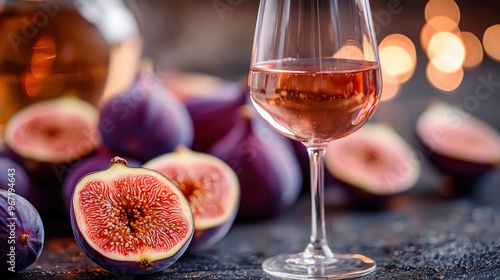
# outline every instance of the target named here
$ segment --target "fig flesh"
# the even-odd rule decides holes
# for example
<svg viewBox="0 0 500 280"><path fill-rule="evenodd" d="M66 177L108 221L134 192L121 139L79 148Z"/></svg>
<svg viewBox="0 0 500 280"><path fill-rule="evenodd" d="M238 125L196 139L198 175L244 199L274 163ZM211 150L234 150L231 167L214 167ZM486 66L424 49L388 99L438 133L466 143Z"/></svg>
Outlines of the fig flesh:
<svg viewBox="0 0 500 280"><path fill-rule="evenodd" d="M21 157L29 161L44 163L64 163L77 160L89 154L99 145L101 140L98 129L99 113L97 109L90 104L77 98L69 97L65 97L56 99L35 103L21 110L12 117L7 124L5 130L5 142L8 148Z"/></svg>
<svg viewBox="0 0 500 280"><path fill-rule="evenodd" d="M302 177L300 168L289 139L272 129L257 113L254 108L247 104L240 107L238 121L234 127L222 138L212 145L208 152L226 162L236 173L240 182L241 194L238 217L244 219L261 219L277 214L289 208L298 198L302 185Z"/></svg>
<svg viewBox="0 0 500 280"><path fill-rule="evenodd" d="M401 136L389 126L382 124L365 124L358 132L343 138L328 143L325 159L325 166L330 173L347 188L348 192L361 203L365 203L369 206L374 206L409 190L415 185L420 175L420 165L414 161L413 150Z"/></svg>
<svg viewBox="0 0 500 280"><path fill-rule="evenodd" d="M157 172L149 169L127 167L125 159L114 157L108 169L89 174L84 177L78 182L73 195L71 211L71 222L74 235L78 244L90 259L100 266L108 270L124 274L138 275L155 273L166 268L176 261L186 250L192 238L194 231L194 222L191 210L188 202L182 193L173 182Z"/></svg>
<svg viewBox="0 0 500 280"><path fill-rule="evenodd" d="M228 165L219 159L211 155L192 151L184 147L178 147L175 152L163 155L146 162L143 167L152 169L159 172L176 183L188 200L194 215L195 227L195 233L189 249L199 249L208 247L220 240L227 234L235 218L238 209L239 201L239 184L238 179L235 173Z"/></svg>
<svg viewBox="0 0 500 280"><path fill-rule="evenodd" d="M129 156L143 162L165 153L171 152L179 145L191 146L193 137L193 128L192 121L184 104L162 86L153 74L142 71L136 78L132 86L125 91L108 100L101 110L101 115L99 127L104 143L119 154Z"/></svg>
<svg viewBox="0 0 500 280"><path fill-rule="evenodd" d="M63 181L62 186L62 196L67 213L69 213L71 204L72 197L76 186L79 180L84 176L92 172L103 170L109 167L111 156L98 154L97 155L93 155L83 159L69 170ZM133 167L140 167L141 165L138 161L131 159L126 159L128 166Z"/></svg>
<svg viewBox="0 0 500 280"><path fill-rule="evenodd" d="M44 241L44 229L42 221L36 209L23 197L14 193L14 192L0 189L0 250L3 254L0 254L0 274L7 274L20 271L27 267L36 261L42 252Z"/></svg>
<svg viewBox="0 0 500 280"><path fill-rule="evenodd" d="M202 152L206 152L210 146L225 135L235 124L238 118L238 108L246 103L246 98L248 94L244 91L244 87L238 82L234 82L228 81L207 75L192 73L168 73L163 80L166 87L170 89L175 94L181 98L186 106L193 121L194 129L194 137L192 150Z"/></svg>
<svg viewBox="0 0 500 280"><path fill-rule="evenodd" d="M416 131L417 137L423 145L425 151L432 163L440 170L449 175L465 179L477 178L492 171L498 167L500 163L500 135L491 127L482 121L458 108L444 103L434 103L426 109L417 120Z"/></svg>

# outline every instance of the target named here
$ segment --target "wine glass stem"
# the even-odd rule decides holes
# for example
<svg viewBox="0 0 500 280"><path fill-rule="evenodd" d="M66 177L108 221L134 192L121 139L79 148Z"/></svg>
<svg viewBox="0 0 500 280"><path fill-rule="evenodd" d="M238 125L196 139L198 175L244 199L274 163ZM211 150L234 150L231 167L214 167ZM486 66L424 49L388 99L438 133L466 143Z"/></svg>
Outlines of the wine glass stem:
<svg viewBox="0 0 500 280"><path fill-rule="evenodd" d="M324 163L323 159L326 151L326 144L317 144L315 145L306 145L309 157L310 164L311 184L312 224L310 241L303 253L303 257L308 258L318 258L316 257L332 258L333 254L327 243L326 235L324 203Z"/></svg>

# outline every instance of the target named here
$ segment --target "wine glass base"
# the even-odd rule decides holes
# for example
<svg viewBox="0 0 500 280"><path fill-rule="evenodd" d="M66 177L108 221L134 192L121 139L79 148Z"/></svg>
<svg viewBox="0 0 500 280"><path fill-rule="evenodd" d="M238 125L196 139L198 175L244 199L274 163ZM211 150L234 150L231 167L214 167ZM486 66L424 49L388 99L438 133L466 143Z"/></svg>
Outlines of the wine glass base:
<svg viewBox="0 0 500 280"><path fill-rule="evenodd" d="M360 277L369 274L375 270L377 264L371 259L359 254L336 254L331 258L326 258L322 257L316 258L304 258L301 252L297 254L283 254L271 257L265 260L262 265L264 271L269 274L278 278L297 279L346 279Z"/></svg>

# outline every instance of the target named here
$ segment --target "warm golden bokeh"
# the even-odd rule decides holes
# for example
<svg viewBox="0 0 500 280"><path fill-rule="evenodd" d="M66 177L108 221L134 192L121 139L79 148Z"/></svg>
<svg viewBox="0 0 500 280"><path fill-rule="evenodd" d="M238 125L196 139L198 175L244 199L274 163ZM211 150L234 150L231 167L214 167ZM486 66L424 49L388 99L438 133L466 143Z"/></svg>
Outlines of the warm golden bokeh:
<svg viewBox="0 0 500 280"><path fill-rule="evenodd" d="M48 35L44 35L37 41L33 47L33 54L31 60L31 67L25 70L21 76L23 92L28 96L32 97L38 95L42 89L44 79L51 75L52 75L54 61L56 57L56 46L53 38Z"/></svg>
<svg viewBox="0 0 500 280"><path fill-rule="evenodd" d="M460 67L456 72L443 72L434 66L435 65L432 61L427 64L426 73L427 78L433 86L441 90L446 91L452 91L456 89L461 83L464 75L464 70Z"/></svg>
<svg viewBox="0 0 500 280"><path fill-rule="evenodd" d="M443 72L449 73L454 72L461 68L465 58L465 49L460 37L457 36L449 32L439 32L434 35L431 39L427 52L429 60L433 63L436 68Z"/></svg>
<svg viewBox="0 0 500 280"><path fill-rule="evenodd" d="M417 60L415 47L412 41L404 35L400 34L391 34L383 39L379 46L379 53L382 69L385 73L396 78L401 83L408 81L413 76L416 66Z"/></svg>
<svg viewBox="0 0 500 280"><path fill-rule="evenodd" d="M391 34L384 38L379 45L379 53L381 65L383 81L383 90L381 100L383 101L391 99L396 96L399 92L401 84L409 80L414 74L416 67L417 59L415 45L407 36L400 34Z"/></svg>
<svg viewBox="0 0 500 280"><path fill-rule="evenodd" d="M500 24L496 24L488 28L485 32L483 36L483 44L485 52L493 59L499 61L500 63Z"/></svg>
<svg viewBox="0 0 500 280"><path fill-rule="evenodd" d="M464 69L469 70L474 69L479 66L483 59L483 48L481 42L475 35L470 32L461 32L461 37L465 50L465 58L463 64Z"/></svg>
<svg viewBox="0 0 500 280"><path fill-rule="evenodd" d="M377 61L374 49L372 43L372 41L367 39L366 35L363 35L363 47L364 59L368 61Z"/></svg>
<svg viewBox="0 0 500 280"><path fill-rule="evenodd" d="M399 46L390 45L380 49L380 58L383 71L391 76L398 77L403 77L400 81L401 82L407 81L409 77L408 73L412 73L413 64L410 56L404 49Z"/></svg>
<svg viewBox="0 0 500 280"><path fill-rule="evenodd" d="M384 101L389 100L395 97L399 92L400 88L400 84L398 80L394 77L386 74L382 71L382 75L383 85L382 90L381 101Z"/></svg>
<svg viewBox="0 0 500 280"><path fill-rule="evenodd" d="M458 36L461 33L456 22L449 18L444 16L436 16L427 21L424 25L421 31L420 36L421 45L424 50L427 50L429 44L431 39L436 33L443 32L449 32L454 34Z"/></svg>
<svg viewBox="0 0 500 280"><path fill-rule="evenodd" d="M427 4L425 8L425 19L428 21L433 18L437 16L445 16L453 20L458 25L460 18L460 11L458 5L452 0L430 0Z"/></svg>
<svg viewBox="0 0 500 280"><path fill-rule="evenodd" d="M363 52L358 46L354 45L345 45L337 51L333 56L333 58L337 58L359 60L365 60L365 57Z"/></svg>

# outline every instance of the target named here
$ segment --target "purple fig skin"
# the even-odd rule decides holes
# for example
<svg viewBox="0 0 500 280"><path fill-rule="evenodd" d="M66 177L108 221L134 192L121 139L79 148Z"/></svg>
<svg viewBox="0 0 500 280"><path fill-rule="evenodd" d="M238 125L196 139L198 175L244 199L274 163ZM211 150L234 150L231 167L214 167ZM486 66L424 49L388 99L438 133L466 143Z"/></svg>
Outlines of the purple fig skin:
<svg viewBox="0 0 500 280"><path fill-rule="evenodd" d="M201 152L206 152L208 148L225 135L236 124L238 117L238 108L246 103L246 95L240 83L236 82L224 82L219 87L216 94L211 94L204 97L194 97L185 101L186 106L191 116L194 126L194 139L192 149Z"/></svg>
<svg viewBox="0 0 500 280"><path fill-rule="evenodd" d="M480 181L490 173L496 170L498 167L493 164L485 164L468 162L463 160L455 159L437 153L428 146L417 136L419 147L433 165L435 167L441 172L446 175L442 183L435 188L440 195L451 198L458 197L464 197L473 194L477 188Z"/></svg>
<svg viewBox="0 0 500 280"><path fill-rule="evenodd" d="M36 209L23 197L2 189L0 192L0 250L0 274L12 273L12 264L14 264L14 271L17 272L22 270L36 261L42 252L44 241L44 229L42 221ZM11 252L12 247L15 247L15 260L10 264L11 258L7 254ZM14 206L15 210L8 209L9 206ZM17 220L7 220L10 218L17 218ZM13 239L11 238L11 232L14 232ZM14 223L15 227L11 225Z"/></svg>
<svg viewBox="0 0 500 280"><path fill-rule="evenodd" d="M291 144L287 138L274 130L258 115L252 109L252 114L240 117L237 123L228 134L215 143L208 152L226 162L236 173L240 182L241 194L240 207L238 213L238 218L247 219L260 219L277 214L290 207L297 199L300 193L302 185L302 174ZM240 108L254 108L248 105Z"/></svg>
<svg viewBox="0 0 500 280"><path fill-rule="evenodd" d="M193 139L193 124L185 105L159 83L152 74L140 73L130 88L111 99L102 108L99 128L102 136L103 142L118 153L123 154L144 162L157 156L172 151L179 145L191 146Z"/></svg>
<svg viewBox="0 0 500 280"><path fill-rule="evenodd" d="M8 169L15 169L15 185L14 189L17 194L25 198L32 203L34 198L34 192L33 186L29 177L26 171L18 164L14 161L9 158L4 157L0 157L0 188L7 190L9 182Z"/></svg>
<svg viewBox="0 0 500 280"><path fill-rule="evenodd" d="M219 241L228 233L232 226L235 220L237 212L235 212L230 219L229 219L224 223L218 226L202 230L195 230L193 239L192 239L191 243L188 248L189 252L190 251L200 250L208 248L213 245Z"/></svg>
<svg viewBox="0 0 500 280"><path fill-rule="evenodd" d="M348 199L348 204L357 208L362 209L377 210L381 210L391 208L396 208L400 203L404 201L411 189L409 189L399 192L391 194L384 194L386 195L372 193L365 189L362 189L358 187L343 181L341 181L335 178L337 180L336 185L342 188Z"/></svg>
<svg viewBox="0 0 500 280"><path fill-rule="evenodd" d="M109 156L97 154L93 156L85 158L71 169L68 173L63 182L61 191L65 207L69 214L71 207L71 202L73 195L74 190L79 180L84 176L92 172L104 170L109 167L110 161L113 156ZM133 159L126 158L128 166L133 167L140 167L141 163Z"/></svg>
<svg viewBox="0 0 500 280"><path fill-rule="evenodd" d="M193 232L188 240L177 253L170 257L162 260L155 261L151 267L147 268L141 268L138 262L129 262L112 260L104 256L91 247L86 241L77 225L75 218L74 211L70 211L71 215L71 222L74 235L77 242L89 259L90 259L103 268L107 270L129 275L145 275L158 272L168 267L178 260L186 251L193 237Z"/></svg>
<svg viewBox="0 0 500 280"><path fill-rule="evenodd" d="M479 163L468 162L464 160L454 159L440 154L430 147L423 142L417 135L418 142L419 146L424 154L425 154L432 164L442 172L453 177L468 180L478 179L483 176L493 171L498 168L495 164Z"/></svg>
<svg viewBox="0 0 500 280"><path fill-rule="evenodd" d="M0 137L0 157L6 157L7 155L7 154L6 150L5 145Z"/></svg>

